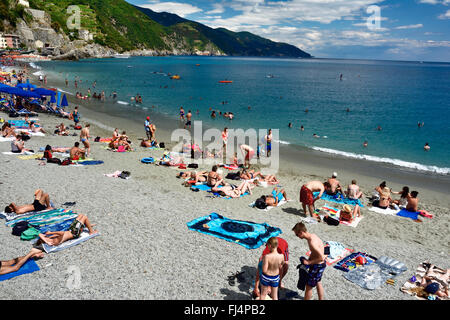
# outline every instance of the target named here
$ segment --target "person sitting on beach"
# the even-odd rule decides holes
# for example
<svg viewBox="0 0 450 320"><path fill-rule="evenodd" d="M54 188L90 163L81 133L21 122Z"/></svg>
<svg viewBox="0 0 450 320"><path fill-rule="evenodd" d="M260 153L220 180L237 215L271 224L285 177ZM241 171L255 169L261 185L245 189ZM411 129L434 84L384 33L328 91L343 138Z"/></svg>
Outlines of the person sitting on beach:
<svg viewBox="0 0 450 320"><path fill-rule="evenodd" d="M328 184L329 184L329 188L326 189L326 193L330 195L335 195L340 192L341 193L343 194L343 189L340 183L337 179L337 173L335 172L333 172L332 177L327 180Z"/></svg>
<svg viewBox="0 0 450 320"><path fill-rule="evenodd" d="M260 299L265 300L267 295L270 287L271 296L273 300L278 300L278 291L280 280L280 272L283 268L285 262L285 258L283 254L278 253L277 249L278 247L278 239L275 237L271 237L267 242L267 247L270 252L262 257L262 271L260 275L261 290L261 294Z"/></svg>
<svg viewBox="0 0 450 320"><path fill-rule="evenodd" d="M287 241L281 237L277 237L278 244L277 249L278 253L283 255L284 262L282 266L280 267L279 272L280 279L279 280L279 288L284 288L282 281L288 271L289 265L289 250ZM252 293L253 298L258 299L260 296L260 282L262 270L263 262L262 262L265 255L269 254L271 252L266 242L266 246L261 255L259 259L258 265L255 278L255 285L254 289ZM268 295L271 295L271 291L269 287Z"/></svg>
<svg viewBox="0 0 450 320"><path fill-rule="evenodd" d="M78 108L77 105L74 109L73 114L72 112L72 117L75 124L75 126L77 126L80 120L79 117Z"/></svg>
<svg viewBox="0 0 450 320"><path fill-rule="evenodd" d="M45 134L47 132L41 127L36 127L35 122L33 121L31 121L29 126L30 130L34 133L36 133L40 132Z"/></svg>
<svg viewBox="0 0 450 320"><path fill-rule="evenodd" d="M301 187L300 194L300 201L302 204L303 210L305 215L307 215L306 207L308 207L309 212L311 217L315 217L320 223L320 218L316 212L315 214L315 209L314 204L316 200L320 199L323 194L325 190L325 187L323 183L319 181L309 181ZM314 199L313 192L319 192L318 196Z"/></svg>
<svg viewBox="0 0 450 320"><path fill-rule="evenodd" d="M122 151L131 151L132 149L130 144L128 141L128 137L125 135L121 135L118 140L117 143L117 150Z"/></svg>
<svg viewBox="0 0 450 320"><path fill-rule="evenodd" d="M445 298L449 297L448 287L448 283L450 276L450 269L447 269L442 277L441 276L438 283L435 276L431 276L430 273L436 268L432 263L428 270L425 274L421 281L420 286L428 295L436 295L437 297L441 297ZM443 290L439 288L440 286L439 282L445 284Z"/></svg>
<svg viewBox="0 0 450 320"><path fill-rule="evenodd" d="M427 212L428 211L418 209L418 207L419 199L417 198L418 194L418 192L416 191L411 191L411 192L407 197L407 201L406 210L407 210L411 212L419 212L423 215L431 217L433 216Z"/></svg>
<svg viewBox="0 0 450 320"><path fill-rule="evenodd" d="M71 148L69 152L70 156L70 160L77 160L84 159L86 156L86 150L81 148L79 148L79 142L75 142L73 147Z"/></svg>
<svg viewBox="0 0 450 320"><path fill-rule="evenodd" d="M256 183L261 183L263 181L269 183L267 184L275 185L280 183L280 182L276 177L275 175L269 175L271 174L263 176L262 174L262 178L258 180L256 180Z"/></svg>
<svg viewBox="0 0 450 320"><path fill-rule="evenodd" d="M215 165L211 168L213 169L208 173L207 180L207 186L212 187L214 187L218 181L223 181L223 177L218 173L218 167L219 166Z"/></svg>
<svg viewBox="0 0 450 320"><path fill-rule="evenodd" d="M10 260L0 261L0 275L3 275L15 272L19 270L29 259L38 259L43 257L44 255L43 251L36 248L32 248L30 252L27 255Z"/></svg>
<svg viewBox="0 0 450 320"><path fill-rule="evenodd" d="M68 128L63 124L65 123L62 123L55 128L57 128L55 132L56 133L61 136L68 136L69 134Z"/></svg>
<svg viewBox="0 0 450 320"><path fill-rule="evenodd" d="M356 217L360 217L361 215L360 207L359 205L355 205L352 209L352 206L345 204L340 212L340 220L343 221L352 222Z"/></svg>
<svg viewBox="0 0 450 320"><path fill-rule="evenodd" d="M21 154L19 153L29 152L34 153L34 151L30 149L25 148L24 143L24 142L21 135L17 135L11 142L11 152Z"/></svg>
<svg viewBox="0 0 450 320"><path fill-rule="evenodd" d="M119 131L118 127L117 129L116 127L113 132L112 140L110 141L113 141L118 140L120 136Z"/></svg>
<svg viewBox="0 0 450 320"><path fill-rule="evenodd" d="M50 199L48 194L43 192L41 189L37 189L34 194L35 199L33 203L31 204L18 206L14 203L9 204L4 210L5 213L10 213L23 214L28 212L32 212L41 211L49 209L53 209L50 203Z"/></svg>
<svg viewBox="0 0 450 320"><path fill-rule="evenodd" d="M258 177L262 178L262 176L260 172L256 172L255 174L255 170L248 170L244 168L243 168L240 173L240 178L244 180L248 180L257 179Z"/></svg>
<svg viewBox="0 0 450 320"><path fill-rule="evenodd" d="M16 137L17 135L9 122L5 122L5 123L2 127L1 133L4 138L12 137Z"/></svg>
<svg viewBox="0 0 450 320"><path fill-rule="evenodd" d="M246 193L248 191L251 196L252 193L251 189L253 188L251 184L247 181L242 181L242 183L238 186L237 186L230 184L225 184L223 180L218 180L216 184L212 187L211 191L215 193L219 193L221 196L234 198L238 198L242 195ZM220 188L218 187L221 186Z"/></svg>
<svg viewBox="0 0 450 320"><path fill-rule="evenodd" d="M44 243L51 246L57 246L69 240L79 238L85 227L88 229L90 235L98 233L98 231L93 229L93 227L86 215L80 214L74 220L67 231L61 231L51 232L49 231L44 234L39 234L39 239L34 246L38 246Z"/></svg>
<svg viewBox="0 0 450 320"><path fill-rule="evenodd" d="M347 194L347 198L354 200L360 199L363 195L363 194L360 190L356 180L355 179L353 180L352 181L350 185L348 185L346 196Z"/></svg>
<svg viewBox="0 0 450 320"><path fill-rule="evenodd" d="M374 192L373 192L371 200L375 200L379 199L381 194L386 186L386 181L383 181L379 186L375 187Z"/></svg>
<svg viewBox="0 0 450 320"><path fill-rule="evenodd" d="M398 194L401 196L399 200L393 200L392 203L399 206L400 207L406 207L407 203L407 199L409 195L409 187L405 186L402 189L402 191L396 192L392 192L392 194Z"/></svg>
<svg viewBox="0 0 450 320"><path fill-rule="evenodd" d="M388 187L384 187L380 194L380 198L375 200L372 202L372 206L378 207L382 209L386 209L390 206L392 199L391 200L390 190Z"/></svg>

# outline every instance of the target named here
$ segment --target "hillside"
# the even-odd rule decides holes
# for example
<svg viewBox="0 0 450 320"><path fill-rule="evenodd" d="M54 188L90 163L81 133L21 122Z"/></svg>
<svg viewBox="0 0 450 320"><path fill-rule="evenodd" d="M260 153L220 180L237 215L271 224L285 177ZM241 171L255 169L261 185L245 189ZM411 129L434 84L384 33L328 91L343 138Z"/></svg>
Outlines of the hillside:
<svg viewBox="0 0 450 320"><path fill-rule="evenodd" d="M179 17L178 15L165 12L158 13L146 8L134 6L139 10L145 14L151 19L164 26L174 28L180 25L189 25L205 38L208 39L226 54L233 56L267 56L290 57L295 57L310 58L311 55L292 45L276 42L260 37L249 32L235 32L222 28L214 29L202 24Z"/></svg>

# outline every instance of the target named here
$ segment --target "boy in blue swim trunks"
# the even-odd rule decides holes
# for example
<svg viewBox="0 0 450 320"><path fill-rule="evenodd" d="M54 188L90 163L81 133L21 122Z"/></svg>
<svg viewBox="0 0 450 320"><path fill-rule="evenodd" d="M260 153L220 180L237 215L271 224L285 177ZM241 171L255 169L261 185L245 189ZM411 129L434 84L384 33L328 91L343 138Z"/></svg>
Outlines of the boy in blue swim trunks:
<svg viewBox="0 0 450 320"><path fill-rule="evenodd" d="M321 281L326 266L324 250L324 245L321 239L316 235L308 232L305 226L301 221L294 226L293 230L297 237L307 240L309 248L311 252L309 259L302 257L300 262L304 265L309 266L307 281L306 285L305 292L304 300L310 300L312 297L312 291L315 286L317 289L319 300L324 300L324 290Z"/></svg>
<svg viewBox="0 0 450 320"><path fill-rule="evenodd" d="M261 294L260 300L265 300L268 293L270 286L272 300L278 300L278 289L280 281L280 270L283 266L285 262L285 258L283 254L278 253L277 249L278 247L278 240L276 237L272 237L267 241L267 246L270 251L271 252L263 256L262 263L262 273L260 274Z"/></svg>

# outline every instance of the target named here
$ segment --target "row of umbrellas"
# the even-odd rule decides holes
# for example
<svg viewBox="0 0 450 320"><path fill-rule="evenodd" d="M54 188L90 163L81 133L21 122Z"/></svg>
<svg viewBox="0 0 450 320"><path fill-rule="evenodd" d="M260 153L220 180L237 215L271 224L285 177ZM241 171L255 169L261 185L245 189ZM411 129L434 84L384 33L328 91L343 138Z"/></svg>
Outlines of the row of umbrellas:
<svg viewBox="0 0 450 320"><path fill-rule="evenodd" d="M50 96L51 98L50 103L57 103L57 101L60 101L60 92L58 92L58 99L56 99L56 94L54 91L47 89L38 87L32 84L27 81L26 83L20 83L16 85L16 87L9 86L2 83L0 83L0 93L6 93L27 98L35 98L39 99L45 96ZM61 107L69 106L66 95L64 94L61 100Z"/></svg>

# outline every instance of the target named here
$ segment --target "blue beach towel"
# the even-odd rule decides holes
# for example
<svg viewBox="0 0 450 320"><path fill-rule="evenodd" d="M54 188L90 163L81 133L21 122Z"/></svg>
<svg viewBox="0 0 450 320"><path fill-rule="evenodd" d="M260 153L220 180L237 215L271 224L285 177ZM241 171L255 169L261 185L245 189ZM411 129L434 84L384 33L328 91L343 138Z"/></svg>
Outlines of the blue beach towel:
<svg viewBox="0 0 450 320"><path fill-rule="evenodd" d="M410 218L414 220L417 220L420 214L419 212L411 212L405 209L401 209L397 214L397 216L405 217Z"/></svg>
<svg viewBox="0 0 450 320"><path fill-rule="evenodd" d="M41 269L39 267L33 259L29 259L18 271L2 275L0 275L0 282L6 280L25 274L34 273L32 272L38 271Z"/></svg>
<svg viewBox="0 0 450 320"><path fill-rule="evenodd" d="M353 206L357 204L361 207L364 207L360 200L360 199L355 200L353 199L346 198L341 194L333 195L329 195L325 193L323 193L321 198L320 199L322 200L329 201L342 204L346 204L353 205ZM319 195L319 192L315 192L314 191L313 196L316 197Z"/></svg>
<svg viewBox="0 0 450 320"><path fill-rule="evenodd" d="M78 164L85 165L96 165L103 164L104 162L100 160L86 160L84 161L79 161L75 162Z"/></svg>
<svg viewBox="0 0 450 320"><path fill-rule="evenodd" d="M229 219L216 213L211 213L210 215L204 216L187 223L189 229L220 238L230 242L233 242L243 246L248 249L256 249L265 244L269 238L277 236L282 233L281 228L272 227L265 223L259 224L253 222Z"/></svg>
<svg viewBox="0 0 450 320"><path fill-rule="evenodd" d="M199 184L201 185L195 185L191 186L191 189L197 189L201 191L206 191L214 194L214 195L227 200L232 199L234 198L228 197L223 196L218 193L212 192L210 187L208 185L204 184ZM248 192L245 193L240 196L241 197L242 197L249 194ZM220 185L219 188L221 187Z"/></svg>

